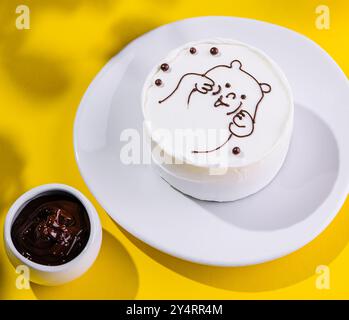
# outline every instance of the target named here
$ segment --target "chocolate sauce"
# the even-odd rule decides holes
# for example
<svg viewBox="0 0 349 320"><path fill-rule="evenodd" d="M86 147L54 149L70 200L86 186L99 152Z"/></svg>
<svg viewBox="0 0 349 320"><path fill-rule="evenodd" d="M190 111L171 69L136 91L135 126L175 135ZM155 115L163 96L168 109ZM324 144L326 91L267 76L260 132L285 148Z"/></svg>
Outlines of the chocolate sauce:
<svg viewBox="0 0 349 320"><path fill-rule="evenodd" d="M51 266L60 265L69 262L81 253L88 241L90 234L90 221L86 209L76 197L64 192L59 191L40 196L27 203L16 218L12 226L11 233L12 240L17 250L25 257L34 262L45 265Z"/></svg>

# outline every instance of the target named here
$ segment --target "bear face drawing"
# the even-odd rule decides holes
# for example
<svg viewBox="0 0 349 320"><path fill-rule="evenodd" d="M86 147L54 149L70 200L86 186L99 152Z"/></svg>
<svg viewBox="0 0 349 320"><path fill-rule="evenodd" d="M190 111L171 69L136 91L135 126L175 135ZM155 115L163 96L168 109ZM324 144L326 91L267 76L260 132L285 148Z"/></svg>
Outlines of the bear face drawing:
<svg viewBox="0 0 349 320"><path fill-rule="evenodd" d="M234 60L228 65L218 65L208 70L204 74L192 73L187 73L182 76L174 90L166 97L158 102L162 103L174 96L179 90L188 90L187 101L188 108L193 95L197 94L208 95L212 97L212 108L224 109L227 119L230 134L225 142L221 145L211 150L193 150L193 153L210 152L217 150L227 143L233 135L240 138L249 136L253 133L258 109L259 105L265 94L271 92L271 86L266 83L261 83L251 74L243 69L242 63L238 60Z"/></svg>

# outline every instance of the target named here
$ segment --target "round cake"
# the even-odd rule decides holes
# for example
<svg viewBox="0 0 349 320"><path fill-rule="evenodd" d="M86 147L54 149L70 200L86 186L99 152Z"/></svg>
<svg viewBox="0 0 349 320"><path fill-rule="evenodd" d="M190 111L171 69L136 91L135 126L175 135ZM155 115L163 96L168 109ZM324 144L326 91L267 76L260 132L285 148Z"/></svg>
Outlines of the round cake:
<svg viewBox="0 0 349 320"><path fill-rule="evenodd" d="M294 109L292 96L288 81L278 66L263 52L244 43L225 39L214 39L188 43L173 51L155 66L145 81L142 97L142 103L146 132L151 138L152 163L162 177L177 190L198 199L216 201L233 201L257 192L271 182L281 167L287 154L293 126L293 115Z"/></svg>

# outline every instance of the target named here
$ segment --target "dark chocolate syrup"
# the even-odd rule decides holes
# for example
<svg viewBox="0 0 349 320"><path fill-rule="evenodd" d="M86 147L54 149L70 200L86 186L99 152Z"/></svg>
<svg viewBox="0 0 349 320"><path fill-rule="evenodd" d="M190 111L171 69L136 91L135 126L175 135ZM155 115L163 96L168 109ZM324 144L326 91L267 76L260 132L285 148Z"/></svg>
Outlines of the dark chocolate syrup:
<svg viewBox="0 0 349 320"><path fill-rule="evenodd" d="M68 193L58 191L53 193L42 195L34 199L25 205L15 220L12 226L11 233L12 240L17 250L25 257L34 262L45 265L51 266L60 265L69 262L81 253L88 241L90 234L90 222L85 208L79 200Z"/></svg>

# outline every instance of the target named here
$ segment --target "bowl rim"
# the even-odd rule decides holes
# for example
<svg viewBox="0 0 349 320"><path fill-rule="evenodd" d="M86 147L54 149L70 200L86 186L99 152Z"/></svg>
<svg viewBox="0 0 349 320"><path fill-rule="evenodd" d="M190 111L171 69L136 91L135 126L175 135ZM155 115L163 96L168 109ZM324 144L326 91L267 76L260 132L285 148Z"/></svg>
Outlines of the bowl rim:
<svg viewBox="0 0 349 320"><path fill-rule="evenodd" d="M18 198L11 206L7 213L4 225L4 241L9 250L20 262L34 270L37 270L43 272L52 273L65 271L75 267L90 250L96 242L96 240L102 233L100 220L97 211L89 200L78 190L68 185L57 183L52 183L48 184L40 185L27 191ZM51 266L46 265L34 262L23 256L16 248L12 240L11 231L13 223L23 206L36 197L42 194L54 191L62 191L71 194L79 200L85 208L90 222L90 233L89 238L83 250L74 258L70 261L61 265Z"/></svg>

